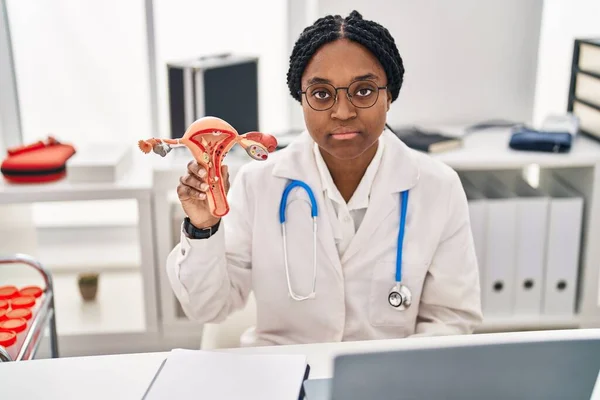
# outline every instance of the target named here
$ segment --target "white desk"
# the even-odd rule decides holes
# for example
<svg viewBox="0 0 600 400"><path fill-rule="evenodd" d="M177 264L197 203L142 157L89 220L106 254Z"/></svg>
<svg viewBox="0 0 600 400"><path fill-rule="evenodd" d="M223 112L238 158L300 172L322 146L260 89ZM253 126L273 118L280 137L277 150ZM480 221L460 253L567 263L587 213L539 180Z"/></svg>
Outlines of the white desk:
<svg viewBox="0 0 600 400"><path fill-rule="evenodd" d="M47 360L37 360L18 363L8 363L0 364L0 394L2 398L50 399L140 399L161 363L168 353L156 353L70 358ZM516 342L523 340L531 341L573 338L600 338L600 329L588 330L551 331L541 332L518 332L474 335L419 338L373 341L311 344L305 345L263 347L221 350L245 353L282 354L303 354L307 356L311 369L310 379L332 376L332 363L335 355L371 351L406 349L437 348L450 346Z"/></svg>

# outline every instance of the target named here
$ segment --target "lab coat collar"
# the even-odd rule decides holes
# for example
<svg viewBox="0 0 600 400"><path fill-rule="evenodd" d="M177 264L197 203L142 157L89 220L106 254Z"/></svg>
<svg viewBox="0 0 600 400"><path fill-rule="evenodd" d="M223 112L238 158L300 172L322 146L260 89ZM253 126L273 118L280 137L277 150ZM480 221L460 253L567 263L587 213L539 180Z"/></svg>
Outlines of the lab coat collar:
<svg viewBox="0 0 600 400"><path fill-rule="evenodd" d="M356 190L347 204L348 211L353 211L367 208L369 203L369 199L373 181L379 167L385 145L383 140L379 139L376 153L364 174ZM346 204L341 194L335 185L317 144L315 143L313 147L313 151L322 182L324 186L324 190L327 196L333 201L340 205Z"/></svg>
<svg viewBox="0 0 600 400"><path fill-rule="evenodd" d="M384 143L384 153L375 180L383 184L388 188L390 193L395 193L410 189L415 186L419 178L419 167L412 150L396 137L393 133L386 129L381 135L381 139ZM304 131L285 149L280 154L274 165L273 174L278 177L304 181L312 187L322 191L323 189L313 152L314 141L307 131ZM381 182L382 178L386 182Z"/></svg>

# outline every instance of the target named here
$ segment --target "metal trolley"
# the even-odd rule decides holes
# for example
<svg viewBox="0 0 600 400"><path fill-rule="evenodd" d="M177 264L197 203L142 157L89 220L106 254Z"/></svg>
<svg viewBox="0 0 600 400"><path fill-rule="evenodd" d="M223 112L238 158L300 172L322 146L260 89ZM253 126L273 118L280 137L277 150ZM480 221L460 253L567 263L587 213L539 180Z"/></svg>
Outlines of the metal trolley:
<svg viewBox="0 0 600 400"><path fill-rule="evenodd" d="M0 362L29 360L34 358L43 337L44 330L47 326L50 331L51 358L58 358L58 346L56 324L54 298L54 291L52 277L49 271L45 268L36 260L28 255L21 254L17 254L9 257L4 257L0 256L0 264L25 264L35 269L42 275L45 282L45 286L42 297L42 301L34 317L30 322L28 331L15 359L13 360L2 346L0 346Z"/></svg>

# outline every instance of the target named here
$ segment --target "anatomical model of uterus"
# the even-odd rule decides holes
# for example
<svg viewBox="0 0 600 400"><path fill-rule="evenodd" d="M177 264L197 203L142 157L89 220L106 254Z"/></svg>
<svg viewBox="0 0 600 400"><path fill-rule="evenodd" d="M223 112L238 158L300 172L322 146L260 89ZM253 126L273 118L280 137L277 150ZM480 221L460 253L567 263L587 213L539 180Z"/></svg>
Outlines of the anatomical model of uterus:
<svg viewBox="0 0 600 400"><path fill-rule="evenodd" d="M206 181L209 186L207 193L207 199L211 213L216 217L222 217L230 211L226 196L224 184L221 174L221 167L225 154L236 144L240 144L251 158L261 161L266 160L269 152L274 152L277 146L277 140L271 135L258 132L249 132L241 135L228 123L221 119L214 117L203 117L192 123L187 129L182 138L174 139L153 138L146 140L140 140L138 144L140 149L145 153L153 152L164 157L175 147L185 146L189 149L197 163L207 171Z"/></svg>

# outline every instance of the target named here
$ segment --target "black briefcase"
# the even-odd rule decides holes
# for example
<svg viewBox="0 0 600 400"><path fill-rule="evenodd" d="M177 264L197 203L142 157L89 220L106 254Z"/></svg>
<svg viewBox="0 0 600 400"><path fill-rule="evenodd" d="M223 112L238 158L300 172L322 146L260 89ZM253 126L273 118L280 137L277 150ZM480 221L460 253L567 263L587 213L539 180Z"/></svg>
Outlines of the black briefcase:
<svg viewBox="0 0 600 400"><path fill-rule="evenodd" d="M168 79L170 123L170 138L181 138L189 125L199 118L206 116L212 116L220 118L228 122L239 132L259 131L258 90L258 58L228 54L201 57L189 60L168 63Z"/></svg>

